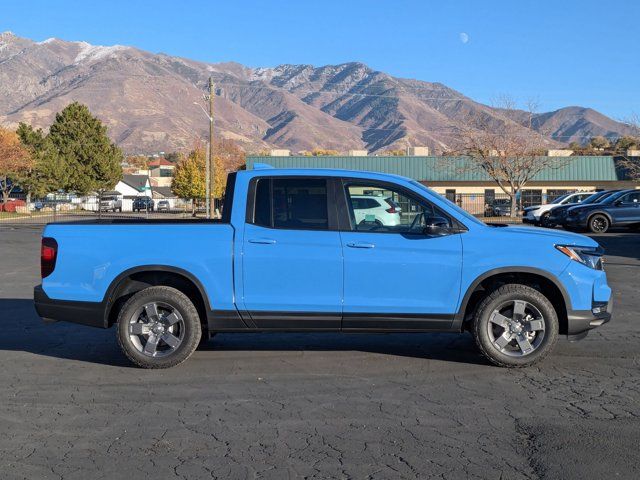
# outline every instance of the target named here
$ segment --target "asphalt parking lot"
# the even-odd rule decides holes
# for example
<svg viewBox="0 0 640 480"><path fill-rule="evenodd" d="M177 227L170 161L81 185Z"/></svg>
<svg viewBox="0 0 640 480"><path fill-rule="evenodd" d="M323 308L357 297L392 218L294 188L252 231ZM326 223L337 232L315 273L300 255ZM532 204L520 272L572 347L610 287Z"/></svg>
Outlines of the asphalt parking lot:
<svg viewBox="0 0 640 480"><path fill-rule="evenodd" d="M70 324L43 325L33 309L32 287L39 282L39 227L0 228L0 385L0 477L5 478L237 478L498 478L521 479L550 478L640 478L640 234L617 232L596 237L607 249L606 267L615 295L614 320L576 344L561 340L552 355L536 368L508 370L490 366L477 353L470 335L428 334L359 335L315 334L220 334L184 364L171 370L147 371L131 367L119 351L113 330L104 331Z"/></svg>

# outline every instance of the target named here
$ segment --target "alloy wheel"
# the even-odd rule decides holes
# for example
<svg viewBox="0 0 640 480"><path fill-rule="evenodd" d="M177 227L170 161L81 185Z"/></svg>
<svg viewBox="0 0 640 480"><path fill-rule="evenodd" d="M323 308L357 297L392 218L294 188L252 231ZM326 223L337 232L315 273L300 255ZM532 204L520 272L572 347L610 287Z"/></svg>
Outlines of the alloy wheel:
<svg viewBox="0 0 640 480"><path fill-rule="evenodd" d="M608 224L607 220L603 217L601 216L597 216L591 219L591 228L593 232L603 232L607 230Z"/></svg>
<svg viewBox="0 0 640 480"><path fill-rule="evenodd" d="M139 352L151 357L164 357L171 354L181 345L185 335L185 326L183 318L176 308L164 302L152 302L143 305L130 318L128 327L129 337L133 345Z"/></svg>
<svg viewBox="0 0 640 480"><path fill-rule="evenodd" d="M541 344L545 335L545 320L539 309L529 302L521 300L514 300L502 304L492 312L487 323L488 334L493 347L503 354L514 357L522 357L532 354Z"/></svg>

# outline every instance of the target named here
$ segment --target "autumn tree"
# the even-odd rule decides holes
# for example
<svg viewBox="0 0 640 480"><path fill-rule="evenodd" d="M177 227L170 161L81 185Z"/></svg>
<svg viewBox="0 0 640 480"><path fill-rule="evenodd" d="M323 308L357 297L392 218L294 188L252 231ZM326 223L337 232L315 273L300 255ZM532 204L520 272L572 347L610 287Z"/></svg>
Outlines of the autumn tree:
<svg viewBox="0 0 640 480"><path fill-rule="evenodd" d="M215 176L212 180L212 196L217 199L223 198L226 187L226 181L228 173L236 171L246 165L246 155L243 149L238 146L233 140L227 139L222 139L214 142L213 149L214 168L213 171Z"/></svg>
<svg viewBox="0 0 640 480"><path fill-rule="evenodd" d="M147 170L149 165L149 157L142 155L130 155L132 156L127 156L125 160L130 166L140 170Z"/></svg>
<svg viewBox="0 0 640 480"><path fill-rule="evenodd" d="M0 192L2 195L2 204L6 203L12 191L25 175L31 170L33 163L28 151L21 143L19 138L16 132L0 127Z"/></svg>
<svg viewBox="0 0 640 480"><path fill-rule="evenodd" d="M186 156L182 155L177 164L175 169L171 187L174 194L181 198L192 200L193 210L195 214L195 200L206 198L206 181L205 172L206 150L199 145Z"/></svg>
<svg viewBox="0 0 640 480"><path fill-rule="evenodd" d="M122 177L122 169L121 165L123 158L122 152L109 138L105 127L100 120L93 116L87 107L77 102L73 102L56 115L55 122L51 125L47 140L51 146L66 166L69 174L64 186L65 190L85 194L89 192L114 188L116 184Z"/></svg>
<svg viewBox="0 0 640 480"><path fill-rule="evenodd" d="M610 147L610 143L608 139L602 136L596 136L592 138L591 139L589 144L591 148L598 151L602 151Z"/></svg>
<svg viewBox="0 0 640 480"><path fill-rule="evenodd" d="M545 156L544 152L548 147L549 141L539 132L534 129L535 115L535 105L530 103L526 111L516 109L515 102L506 96L494 103L494 108L503 112L502 118L497 121L493 115L480 114L468 117L456 132L454 141L458 143L456 151L466 157L465 169L484 172L511 200L511 215L515 217L517 210L517 200L522 189L540 172L549 168L558 168L571 161L570 157L558 158ZM518 121L511 119L511 113L517 114Z"/></svg>
<svg viewBox="0 0 640 480"><path fill-rule="evenodd" d="M406 153L406 149L388 149L390 150L385 150L383 153L384 156L405 156L407 152Z"/></svg>

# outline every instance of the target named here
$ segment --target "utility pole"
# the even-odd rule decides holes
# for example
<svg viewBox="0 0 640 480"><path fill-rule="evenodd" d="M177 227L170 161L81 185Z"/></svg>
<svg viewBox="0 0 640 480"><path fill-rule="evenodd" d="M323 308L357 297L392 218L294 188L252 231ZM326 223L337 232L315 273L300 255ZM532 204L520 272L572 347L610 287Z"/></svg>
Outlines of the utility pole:
<svg viewBox="0 0 640 480"><path fill-rule="evenodd" d="M208 210L207 214L207 218L211 218L212 207L211 202L212 193L215 193L215 165L213 161L213 149L214 127L214 119L213 115L214 101L214 85L213 78L209 76L209 149L207 163L208 161L207 183L209 186L209 190L207 193ZM215 209L215 202L213 206Z"/></svg>
<svg viewBox="0 0 640 480"><path fill-rule="evenodd" d="M207 117L209 121L209 138L207 156L205 162L205 172L206 196L205 200L206 210L206 217L207 219L211 218L211 200L212 188L215 192L215 171L213 159L213 147L214 125L213 111L214 103L214 85L213 78L209 77L209 92L208 96L209 104L209 111L205 110L199 102L192 102L196 105L200 107ZM207 95L205 94L202 96L207 100Z"/></svg>

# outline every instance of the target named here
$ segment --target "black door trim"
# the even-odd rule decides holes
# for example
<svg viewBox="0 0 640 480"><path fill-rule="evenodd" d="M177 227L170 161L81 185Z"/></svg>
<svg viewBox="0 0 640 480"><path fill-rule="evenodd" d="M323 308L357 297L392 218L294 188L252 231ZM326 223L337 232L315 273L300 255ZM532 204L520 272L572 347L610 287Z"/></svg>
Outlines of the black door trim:
<svg viewBox="0 0 640 480"><path fill-rule="evenodd" d="M372 332L402 332L451 331L455 314L417 314L395 313L349 313L343 314L332 312L289 312L267 311L252 311L249 313L256 327L249 330L292 331L319 331Z"/></svg>

